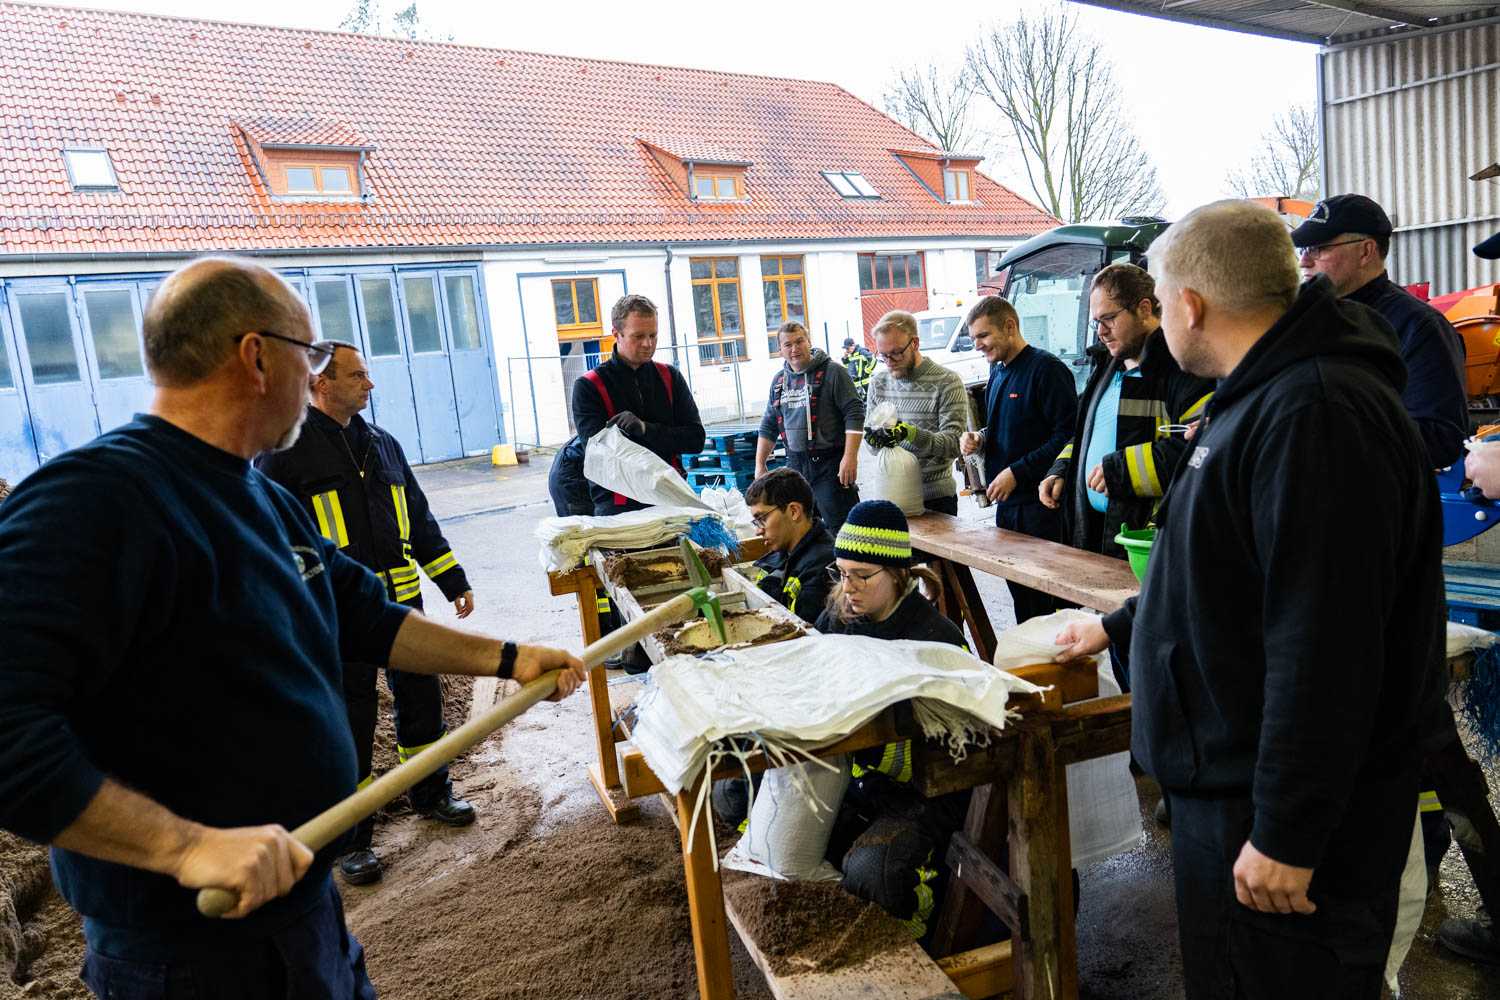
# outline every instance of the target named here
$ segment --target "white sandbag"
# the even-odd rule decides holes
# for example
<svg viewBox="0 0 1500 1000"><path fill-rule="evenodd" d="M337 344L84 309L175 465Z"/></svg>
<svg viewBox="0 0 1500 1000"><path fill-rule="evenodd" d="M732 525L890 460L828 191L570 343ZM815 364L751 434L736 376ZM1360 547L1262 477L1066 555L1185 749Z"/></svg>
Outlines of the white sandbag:
<svg viewBox="0 0 1500 1000"><path fill-rule="evenodd" d="M769 770L753 800L744 835L721 863L726 867L787 880L834 881L841 878L840 872L824 858L839 807L852 775L847 755Z"/></svg>
<svg viewBox="0 0 1500 1000"><path fill-rule="evenodd" d="M1416 815L1408 856L1399 885L1397 920L1385 970L1385 980L1395 1000L1400 999L1398 973L1413 943L1423 915L1428 889L1424 841L1419 810Z"/></svg>
<svg viewBox="0 0 1500 1000"><path fill-rule="evenodd" d="M642 549L673 541L691 530L695 522L712 516L700 508L662 507L658 506L614 515L593 516L583 515L543 518L533 533L541 543L539 559L546 572L567 572L579 566L589 549Z"/></svg>
<svg viewBox="0 0 1500 1000"><path fill-rule="evenodd" d="M1066 766L1072 856L1074 868L1132 849L1140 842L1142 827L1134 779L1129 770L1129 751L1122 752ZM1057 633L1068 624L1098 620L1095 614L1071 608L1048 615L1035 617L1001 633L997 638L994 665L1003 669L1050 661L1059 651L1054 642ZM1120 694L1107 651L1092 658L1098 672L1100 697Z"/></svg>
<svg viewBox="0 0 1500 1000"><path fill-rule="evenodd" d="M753 515L746 504L742 493L736 488L705 487L699 495L702 503L717 514L736 536L741 539L756 537L757 533L753 521Z"/></svg>
<svg viewBox="0 0 1500 1000"><path fill-rule="evenodd" d="M640 502L658 506L707 508L674 468L648 449L630 440L617 427L606 427L587 442L583 469L585 477L592 483Z"/></svg>
<svg viewBox="0 0 1500 1000"><path fill-rule="evenodd" d="M881 499L894 503L908 516L919 516L924 510L921 469L919 460L910 452L900 447L874 448L866 442L859 466L858 483L860 497L864 500ZM887 401L879 404L867 414L866 427L876 429L890 429L899 422L899 415L894 403Z"/></svg>
<svg viewBox="0 0 1500 1000"><path fill-rule="evenodd" d="M1449 621L1446 625L1446 654L1449 660L1471 651L1476 653L1495 643L1499 638L1494 633L1484 629L1460 623Z"/></svg>

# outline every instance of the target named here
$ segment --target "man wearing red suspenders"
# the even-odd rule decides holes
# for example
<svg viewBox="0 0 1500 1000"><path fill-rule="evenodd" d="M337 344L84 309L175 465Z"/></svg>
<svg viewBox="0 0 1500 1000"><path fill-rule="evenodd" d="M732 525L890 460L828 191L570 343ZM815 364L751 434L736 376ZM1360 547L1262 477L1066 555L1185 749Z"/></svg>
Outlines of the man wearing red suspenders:
<svg viewBox="0 0 1500 1000"><path fill-rule="evenodd" d="M680 470L680 455L702 451L706 434L695 402L683 375L673 366L653 361L657 340L657 310L646 296L632 294L620 298L611 309L611 323L615 344L613 357L573 382L572 409L578 437L584 444L606 426L616 426L630 439L650 450ZM610 515L648 506L592 483L588 484L596 515Z"/></svg>

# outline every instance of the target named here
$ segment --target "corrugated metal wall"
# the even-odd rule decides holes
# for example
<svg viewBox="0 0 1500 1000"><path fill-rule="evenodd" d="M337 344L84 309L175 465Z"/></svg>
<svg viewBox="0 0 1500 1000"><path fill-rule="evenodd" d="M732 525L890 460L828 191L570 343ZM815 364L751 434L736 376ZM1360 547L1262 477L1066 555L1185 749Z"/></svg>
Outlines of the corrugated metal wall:
<svg viewBox="0 0 1500 1000"><path fill-rule="evenodd" d="M1361 192L1385 206L1396 228L1389 265L1393 278L1404 284L1431 280L1433 295L1500 281L1500 265L1473 257L1471 246L1500 230L1500 185L1495 180L1469 181L1468 176L1500 160L1500 24L1490 24L1393 41L1331 49L1320 54L1327 193Z"/></svg>

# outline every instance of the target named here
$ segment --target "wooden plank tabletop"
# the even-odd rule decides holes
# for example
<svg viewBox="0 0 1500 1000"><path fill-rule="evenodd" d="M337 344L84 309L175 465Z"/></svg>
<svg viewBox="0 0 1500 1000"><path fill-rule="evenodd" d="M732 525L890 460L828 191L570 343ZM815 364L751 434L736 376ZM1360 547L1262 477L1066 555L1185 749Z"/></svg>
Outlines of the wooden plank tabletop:
<svg viewBox="0 0 1500 1000"><path fill-rule="evenodd" d="M1105 613L1117 610L1127 598L1138 593L1139 585L1125 560L1115 559L986 524L929 511L908 520L913 548L934 557L945 559L1031 587Z"/></svg>

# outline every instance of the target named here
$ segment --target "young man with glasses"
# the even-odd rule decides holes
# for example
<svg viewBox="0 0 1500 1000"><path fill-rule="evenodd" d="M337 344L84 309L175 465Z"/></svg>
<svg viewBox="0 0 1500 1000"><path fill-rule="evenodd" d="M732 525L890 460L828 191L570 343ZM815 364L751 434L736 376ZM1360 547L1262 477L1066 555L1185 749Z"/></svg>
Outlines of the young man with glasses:
<svg viewBox="0 0 1500 1000"><path fill-rule="evenodd" d="M959 453L959 441L967 424L967 396L959 374L921 355L916 319L908 312L891 310L874 326L873 335L879 357L885 362L885 370L877 372L871 380L865 403L867 412L883 401L895 404L900 421L895 428L866 430L865 438L873 448L901 446L920 460L924 508L949 515L957 515L957 492L952 464Z"/></svg>
<svg viewBox="0 0 1500 1000"><path fill-rule="evenodd" d="M1027 344L1021 332L1018 315L1011 303L998 296L984 296L971 310L965 320L976 346L992 365L987 390L987 417L984 431L964 433L959 443L963 455L982 452L990 499L995 502L995 523L999 527L1051 541L1061 540L1061 512L1045 507L1038 497L1038 485L1072 433L1078 405L1072 374L1058 357ZM1008 580L1017 623L1056 610L1056 597Z"/></svg>
<svg viewBox="0 0 1500 1000"><path fill-rule="evenodd" d="M766 474L766 466L778 438L784 437L788 467L800 473L813 490L818 513L830 531L836 531L850 508L859 501L857 486L858 451L863 429L865 407L848 372L820 349L812 348L804 326L788 321L778 331L779 349L785 364L773 379L767 406L759 430L755 469L757 478Z"/></svg>
<svg viewBox="0 0 1500 1000"><path fill-rule="evenodd" d="M755 563L756 573L753 578L756 585L809 623L814 622L824 608L829 588L826 572L835 560L833 540L821 521L815 516L812 490L803 477L790 468L778 468L753 481L746 490L745 501L751 512L757 533L766 543L766 554Z"/></svg>
<svg viewBox="0 0 1500 1000"><path fill-rule="evenodd" d="M1063 512L1063 541L1074 547L1119 558L1126 555L1113 539L1123 527L1144 528L1150 522L1188 445L1182 433L1161 430L1163 425L1184 425L1199 418L1213 390L1213 381L1183 372L1164 343L1154 279L1140 267L1122 262L1107 266L1093 278L1089 303L1098 345L1089 347L1093 368L1081 399L1071 441L1064 447L1038 488L1038 497L1045 506Z"/></svg>
<svg viewBox="0 0 1500 1000"><path fill-rule="evenodd" d="M1338 295L1373 309L1396 331L1408 377L1401 397L1427 448L1429 467L1437 469L1451 465L1463 455L1462 442L1468 431L1464 346L1461 337L1441 313L1390 280L1384 263L1390 249L1392 225L1385 211L1370 198L1357 194L1343 194L1319 201L1309 219L1291 234L1304 278L1327 276Z"/></svg>
<svg viewBox="0 0 1500 1000"><path fill-rule="evenodd" d="M380 577L392 600L419 611L423 609L419 567L454 605L459 619L473 611L473 591L431 512L425 496L394 436L360 416L370 401L373 385L364 359L354 344L329 340L308 349L319 352L303 433L290 448L258 457L256 466L302 501L323 536ZM442 689L438 677L387 669L386 680L393 697L398 757L403 763L445 735ZM344 663L343 692L358 755L360 782L370 781L374 738L378 717L378 666L353 660ZM450 826L468 826L477 815L471 805L453 796L446 765L411 789L407 796L415 812ZM382 864L371 849L374 817L363 820L337 865L342 876L351 884L368 884L381 878Z"/></svg>

